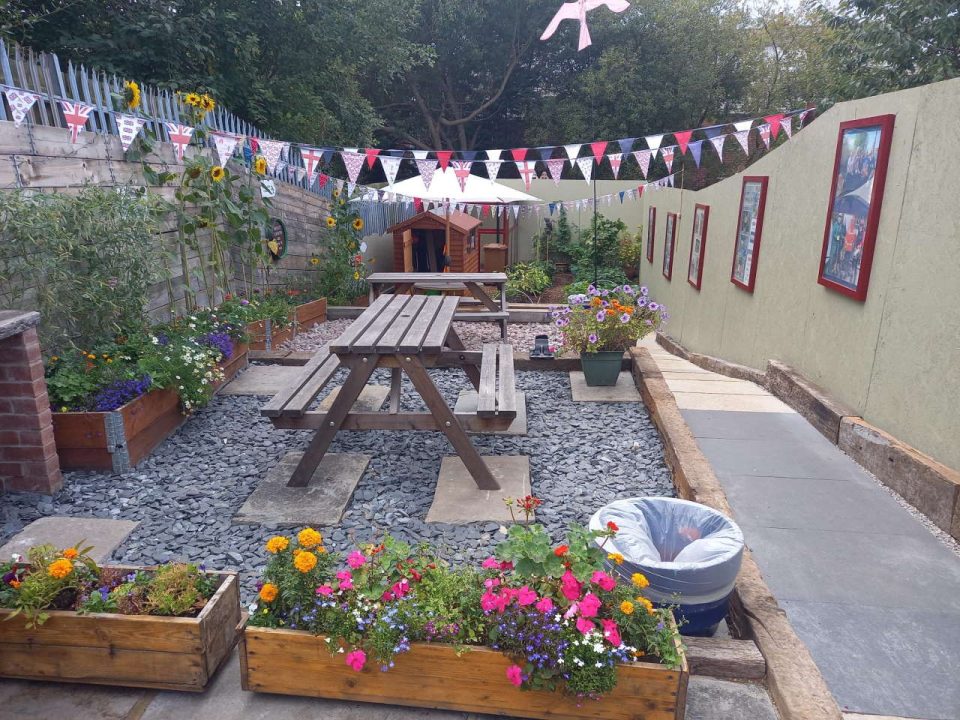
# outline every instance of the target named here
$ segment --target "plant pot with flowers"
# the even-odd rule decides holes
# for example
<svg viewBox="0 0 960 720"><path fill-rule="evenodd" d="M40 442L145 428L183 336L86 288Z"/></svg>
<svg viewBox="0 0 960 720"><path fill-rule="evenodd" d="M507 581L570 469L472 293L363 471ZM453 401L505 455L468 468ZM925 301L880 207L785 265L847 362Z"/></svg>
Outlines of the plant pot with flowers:
<svg viewBox="0 0 960 720"><path fill-rule="evenodd" d="M87 555L92 548L71 547L61 550L45 545L32 548L25 559L15 555L13 561L0 564L0 677L196 691L202 691L228 655L236 641L240 612L236 574L209 572L195 565L173 563L151 568L99 566Z"/></svg>
<svg viewBox="0 0 960 720"><path fill-rule="evenodd" d="M652 300L646 287L619 286L609 290L602 290L590 285L586 293L569 296L567 305L551 308L551 315L561 332L560 353L576 350L579 354L585 381L588 386L612 386L616 384L620 371L624 352L648 334L657 330L669 317L664 306Z"/></svg>
<svg viewBox="0 0 960 720"><path fill-rule="evenodd" d="M614 526L599 532L573 526L563 544L554 544L541 524L515 524L495 553L478 567L451 567L426 545L414 547L388 536L378 545L364 545L349 553L340 567L339 558L323 549L321 534L307 527L293 539L276 535L266 543L271 556L242 634L240 650L243 689L253 691L539 718L683 718L688 669L671 610L654 608L641 592L647 581L641 574L622 584L602 570L607 553L595 541L615 535ZM533 497L513 501L527 513L540 503Z"/></svg>

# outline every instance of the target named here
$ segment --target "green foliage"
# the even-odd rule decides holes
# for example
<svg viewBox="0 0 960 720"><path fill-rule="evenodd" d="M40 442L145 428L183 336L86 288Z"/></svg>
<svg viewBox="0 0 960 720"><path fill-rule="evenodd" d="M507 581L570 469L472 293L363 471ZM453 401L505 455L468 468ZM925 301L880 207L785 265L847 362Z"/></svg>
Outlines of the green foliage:
<svg viewBox="0 0 960 720"><path fill-rule="evenodd" d="M627 226L619 219L611 220L598 213L595 232L592 220L581 230L579 242L572 244L569 250L575 279L593 279L593 269L595 264L600 267L620 267L620 239L622 234L627 232Z"/></svg>
<svg viewBox="0 0 960 720"><path fill-rule="evenodd" d="M183 616L199 610L213 591L211 579L200 572L196 565L188 564L171 564L159 567L153 574L146 588L144 608L147 614L163 616Z"/></svg>
<svg viewBox="0 0 960 720"><path fill-rule="evenodd" d="M311 277L307 282L310 289L316 297L326 297L331 304L350 305L354 299L367 293L366 279L368 272L360 247L363 228L362 220L352 206L336 191L327 221L327 229L321 238L321 246L314 258L316 263L311 262L307 269Z"/></svg>
<svg viewBox="0 0 960 720"><path fill-rule="evenodd" d="M564 293L568 295L579 294L586 294L591 284L600 289L611 290L627 283L628 281L621 267L599 267L596 272L597 280L594 284L594 273L592 267L588 268L584 267L575 281L564 288Z"/></svg>
<svg viewBox="0 0 960 720"><path fill-rule="evenodd" d="M523 298L527 302L538 302L541 294L551 286L551 279L543 263L516 263L507 269L508 280L506 290L508 298L513 299Z"/></svg>
<svg viewBox="0 0 960 720"><path fill-rule="evenodd" d="M85 187L77 194L29 194L23 191L0 193L0 306L39 309L43 319L39 331L46 352L57 353L73 345L90 347L117 334L143 329L149 287L165 277L166 256L156 236L165 204L158 197L124 188L112 189Z"/></svg>
<svg viewBox="0 0 960 720"><path fill-rule="evenodd" d="M624 269L631 268L637 269L644 254L643 248L642 231L642 226L640 226L635 234L631 234L625 229L618 234L618 256L620 264Z"/></svg>
<svg viewBox="0 0 960 720"><path fill-rule="evenodd" d="M98 574L99 570L88 554L92 548L72 548L62 551L51 545L41 545L30 548L26 560L26 567L13 566L20 569L15 578L17 585L10 604L14 609L11 617L21 614L26 618L26 628L35 628L43 624L49 617L48 609L67 609L81 590ZM13 584L8 580L5 584L9 587Z"/></svg>

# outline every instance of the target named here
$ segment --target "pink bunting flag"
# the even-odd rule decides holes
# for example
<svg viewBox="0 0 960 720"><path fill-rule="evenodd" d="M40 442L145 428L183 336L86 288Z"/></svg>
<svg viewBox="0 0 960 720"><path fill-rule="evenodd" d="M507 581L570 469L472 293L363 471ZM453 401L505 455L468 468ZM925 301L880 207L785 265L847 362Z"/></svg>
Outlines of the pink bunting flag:
<svg viewBox="0 0 960 720"><path fill-rule="evenodd" d="M781 122L784 118L784 113L780 113L764 117L764 120L769 126L772 138L775 139L779 133Z"/></svg>
<svg viewBox="0 0 960 720"><path fill-rule="evenodd" d="M164 122L170 138L170 142L174 144L176 153L178 160L183 160L185 150L191 139L194 131L194 127L170 122Z"/></svg>
<svg viewBox="0 0 960 720"><path fill-rule="evenodd" d="M613 174L615 179L618 179L620 169L622 162L623 155L620 153L615 153L607 156L610 163Z"/></svg>
<svg viewBox="0 0 960 720"><path fill-rule="evenodd" d="M323 151L316 148L306 147L301 147L301 155L309 181L309 185L312 185L320 164L324 155Z"/></svg>
<svg viewBox="0 0 960 720"><path fill-rule="evenodd" d="M684 131L678 131L673 133L680 150L681 155L685 153L693 131L691 130Z"/></svg>
<svg viewBox="0 0 960 720"><path fill-rule="evenodd" d="M23 122L32 107L39 98L39 95L18 89L6 88L5 92L15 126L19 127Z"/></svg>
<svg viewBox="0 0 960 720"><path fill-rule="evenodd" d="M651 150L641 150L639 151L634 151L633 154L640 168L642 176L646 178L649 168L652 152Z"/></svg>
<svg viewBox="0 0 960 720"><path fill-rule="evenodd" d="M444 151L436 151L436 156L442 170L445 172L448 166L453 155L453 151L442 150Z"/></svg>
<svg viewBox="0 0 960 720"><path fill-rule="evenodd" d="M771 140L771 125L765 123L758 126L758 130L760 135L761 141L764 143L765 147L769 149Z"/></svg>
<svg viewBox="0 0 960 720"><path fill-rule="evenodd" d="M488 176L490 180L495 180L498 176L499 171L502 161L498 160L488 160L483 162L487 170Z"/></svg>
<svg viewBox="0 0 960 720"><path fill-rule="evenodd" d="M429 190L437 165L437 161L428 159L424 160L417 159L415 162L424 184L425 188Z"/></svg>
<svg viewBox="0 0 960 720"><path fill-rule="evenodd" d="M374 148L366 148L365 151L366 160L368 168L372 170L375 164L377 158L380 153L380 149Z"/></svg>
<svg viewBox="0 0 960 720"><path fill-rule="evenodd" d="M381 156L380 158L381 166L384 172L389 185L394 185L402 159L394 156Z"/></svg>
<svg viewBox="0 0 960 720"><path fill-rule="evenodd" d="M535 174L535 161L522 161L515 163L519 172L524 180L526 190L529 191L531 187L531 183L532 179Z"/></svg>
<svg viewBox="0 0 960 720"><path fill-rule="evenodd" d="M116 120L123 150L127 151L142 128L146 121L145 119L134 115L122 114L117 114Z"/></svg>
<svg viewBox="0 0 960 720"><path fill-rule="evenodd" d="M674 158L675 146L670 146L660 149L660 154L664 161L667 167L669 173L672 171L672 166Z"/></svg>
<svg viewBox="0 0 960 720"><path fill-rule="evenodd" d="M470 170L473 163L466 161L453 161L454 172L463 193L466 189L466 185L470 175Z"/></svg>
<svg viewBox="0 0 960 720"><path fill-rule="evenodd" d="M266 160L268 171L272 172L277 164L281 159L284 152L290 145L282 141L259 139L260 151Z"/></svg>
<svg viewBox="0 0 960 720"><path fill-rule="evenodd" d="M561 158L557 159L551 159L546 161L548 171L555 184L559 186L566 161Z"/></svg>
<svg viewBox="0 0 960 720"><path fill-rule="evenodd" d="M733 134L735 138L741 146L745 154L749 154L749 130L740 130Z"/></svg>
<svg viewBox="0 0 960 720"><path fill-rule="evenodd" d="M787 116L781 121L780 126L788 138L791 138L793 130L792 125L792 116Z"/></svg>
<svg viewBox="0 0 960 720"><path fill-rule="evenodd" d="M525 160L528 150L527 148L517 148L509 150L513 159L515 163L519 163Z"/></svg>
<svg viewBox="0 0 960 720"><path fill-rule="evenodd" d="M607 146L607 141L597 141L590 144L591 150L594 158L598 166L602 162L603 156Z"/></svg>
<svg viewBox="0 0 960 720"><path fill-rule="evenodd" d="M586 157L577 159L577 164L582 174L585 181L589 184L591 181L594 161L593 157Z"/></svg>
<svg viewBox="0 0 960 720"><path fill-rule="evenodd" d="M726 137L725 133L717 136L710 139L710 141L716 151L721 162L723 161L723 147Z"/></svg>
<svg viewBox="0 0 960 720"><path fill-rule="evenodd" d="M365 160L365 155L355 152L349 152L345 150L341 152L341 157L344 163L349 178L351 182L356 182Z"/></svg>
<svg viewBox="0 0 960 720"><path fill-rule="evenodd" d="M70 129L71 133L71 142L76 144L80 132L84 129L90 115L94 107L81 102L71 102L64 100L60 100L61 105L66 123Z"/></svg>

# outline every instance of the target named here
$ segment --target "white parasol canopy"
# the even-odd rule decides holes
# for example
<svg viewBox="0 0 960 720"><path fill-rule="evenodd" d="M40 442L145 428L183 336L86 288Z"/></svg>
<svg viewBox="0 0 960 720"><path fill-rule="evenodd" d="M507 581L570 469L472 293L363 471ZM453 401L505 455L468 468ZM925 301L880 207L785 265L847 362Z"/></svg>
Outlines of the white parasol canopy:
<svg viewBox="0 0 960 720"><path fill-rule="evenodd" d="M424 200L456 203L503 204L531 202L540 202L539 198L473 174L469 175L463 191L452 167L448 167L445 171L439 169L434 173L429 189L425 187L423 179L420 175L383 188L383 191Z"/></svg>

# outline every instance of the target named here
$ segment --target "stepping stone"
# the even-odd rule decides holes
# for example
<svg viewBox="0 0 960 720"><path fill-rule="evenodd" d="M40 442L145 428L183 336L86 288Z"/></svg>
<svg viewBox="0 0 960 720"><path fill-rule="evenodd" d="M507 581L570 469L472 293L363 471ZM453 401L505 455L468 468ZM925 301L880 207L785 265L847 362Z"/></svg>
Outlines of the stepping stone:
<svg viewBox="0 0 960 720"><path fill-rule="evenodd" d="M295 381L298 376L303 373L303 368L298 366L264 365L251 365L247 370L239 374L230 382L219 391L224 395L237 395L272 396L278 393L282 388Z"/></svg>
<svg viewBox="0 0 960 720"><path fill-rule="evenodd" d="M94 546L89 556L99 564L105 561L120 546L140 523L135 521L94 518L50 516L39 519L31 523L0 548L0 558L7 560L15 553L25 556L30 547L43 544L50 544L62 549L82 543L83 547Z"/></svg>
<svg viewBox="0 0 960 720"><path fill-rule="evenodd" d="M344 510L371 459L367 455L326 453L307 487L287 487L288 482L304 453L292 452L286 454L251 494L233 519L235 523L250 524L307 525L335 525L339 523Z"/></svg>
<svg viewBox="0 0 960 720"><path fill-rule="evenodd" d="M571 371L569 375L573 402L601 402L608 403L641 402L641 398L630 372L620 372L616 385L612 386L588 386L585 381L583 371Z"/></svg>
<svg viewBox="0 0 960 720"><path fill-rule="evenodd" d="M468 431L472 434L515 435L527 435L527 417L525 397L525 393L517 392L518 408L517 415L506 429L498 430ZM471 416L476 416L478 403L478 392L472 389L460 391L454 411L456 415Z"/></svg>
<svg viewBox="0 0 960 720"><path fill-rule="evenodd" d="M352 408L353 412L378 412L382 407L389 394L389 387L380 385L366 385L359 395ZM319 403L318 410L325 412L328 411L340 391L340 385L333 388L329 394Z"/></svg>
<svg viewBox="0 0 960 720"><path fill-rule="evenodd" d="M502 500L507 497L523 497L531 493L529 459L525 456L492 456L483 458L500 487L499 491L479 489L459 456L447 456L442 459L435 496L426 518L428 523L463 524L482 521L512 523L510 512ZM518 520L523 517L515 508L514 513Z"/></svg>

